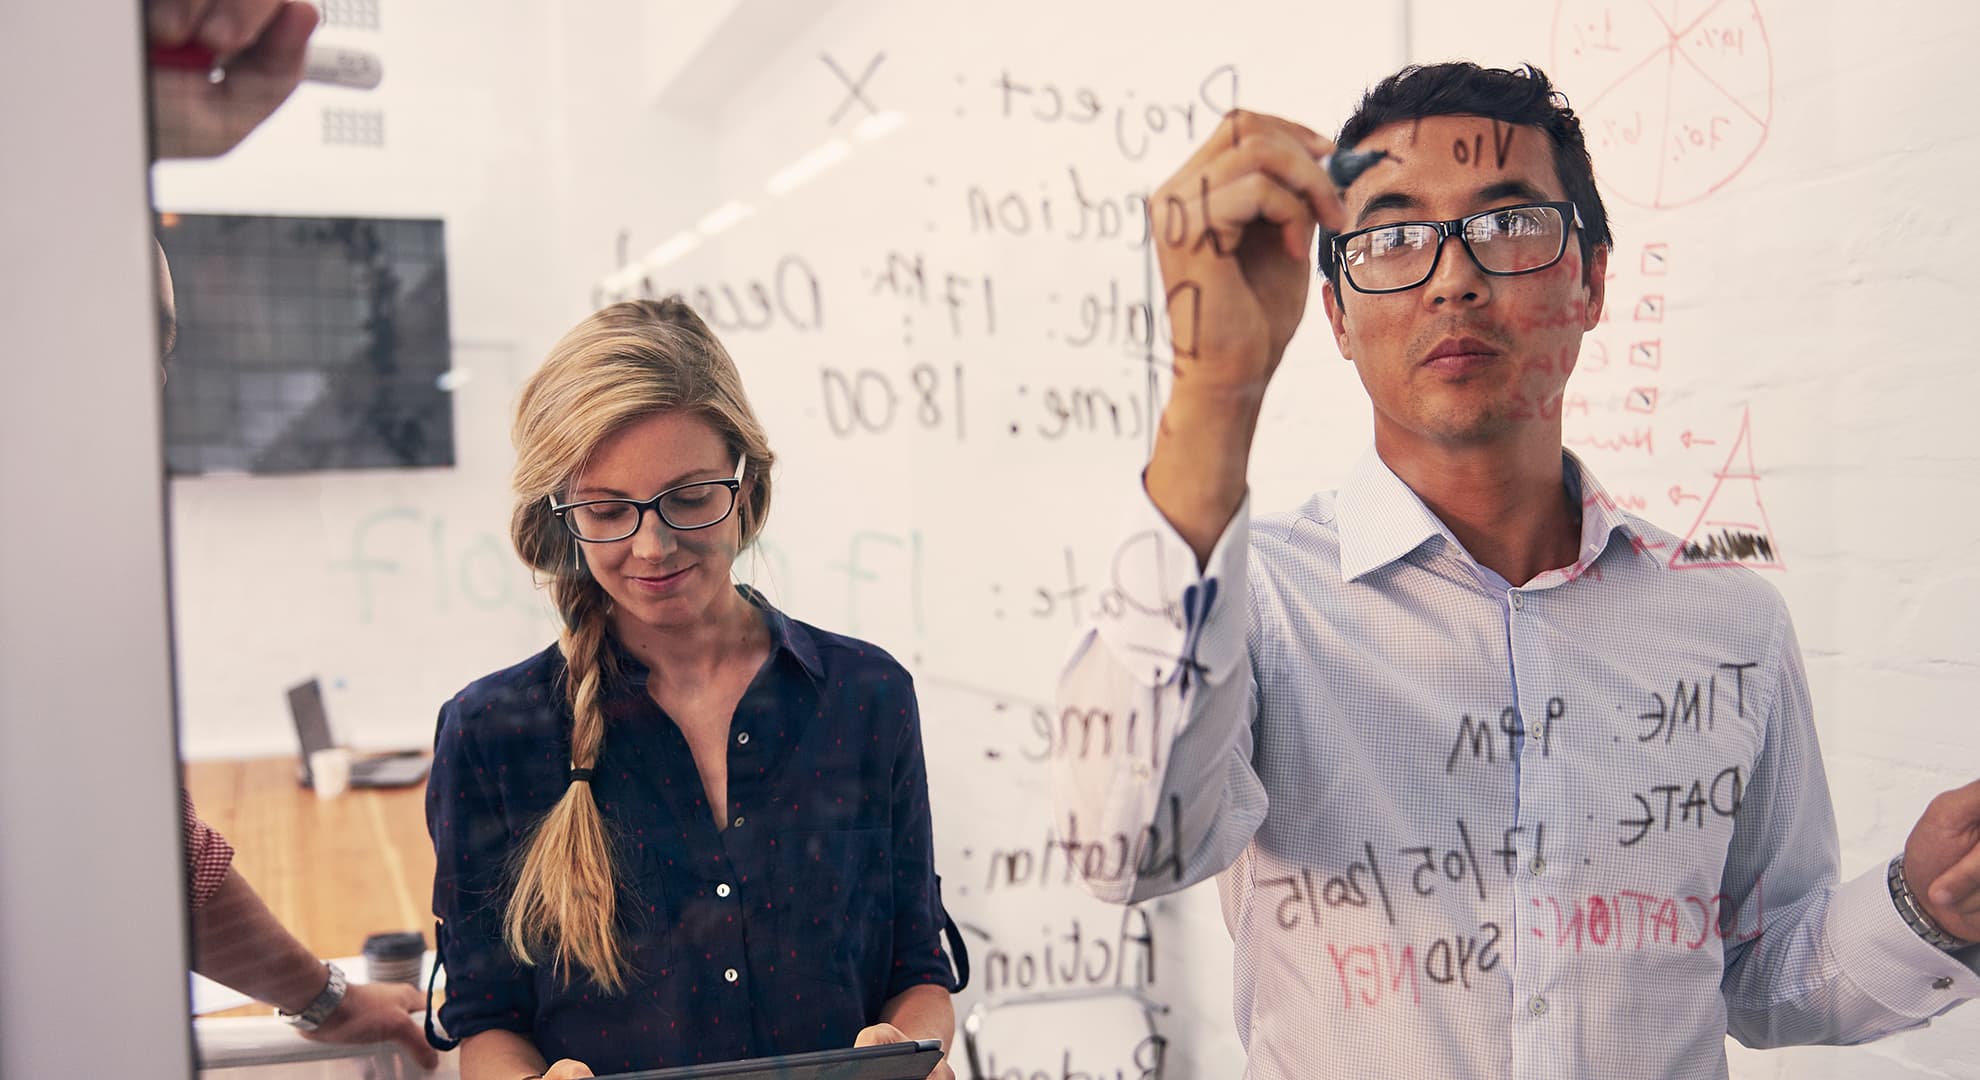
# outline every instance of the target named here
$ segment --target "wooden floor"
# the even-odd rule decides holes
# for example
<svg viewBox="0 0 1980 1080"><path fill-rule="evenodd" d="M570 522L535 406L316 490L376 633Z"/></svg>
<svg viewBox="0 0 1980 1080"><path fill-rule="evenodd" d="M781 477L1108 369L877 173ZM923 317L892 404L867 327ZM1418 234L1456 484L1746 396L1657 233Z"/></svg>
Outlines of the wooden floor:
<svg viewBox="0 0 1980 1080"><path fill-rule="evenodd" d="M394 789L353 789L337 799L321 800L297 782L295 757L189 763L184 766L185 784L201 817L234 845L234 868L251 883L284 925L320 957L356 956L370 933L417 929L432 947L431 891L435 860L424 824L424 784Z"/></svg>

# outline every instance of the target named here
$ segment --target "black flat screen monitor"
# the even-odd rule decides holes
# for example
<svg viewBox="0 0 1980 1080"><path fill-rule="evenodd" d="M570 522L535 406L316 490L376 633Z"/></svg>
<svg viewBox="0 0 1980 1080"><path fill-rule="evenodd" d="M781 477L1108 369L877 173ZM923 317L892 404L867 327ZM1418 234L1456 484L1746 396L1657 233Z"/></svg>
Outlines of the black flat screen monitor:
<svg viewBox="0 0 1980 1080"><path fill-rule="evenodd" d="M435 220L160 213L156 233L169 264L176 309L176 340L165 357L164 420L166 469L175 476L226 473L283 474L330 470L451 466L455 461L448 295L443 222Z"/></svg>

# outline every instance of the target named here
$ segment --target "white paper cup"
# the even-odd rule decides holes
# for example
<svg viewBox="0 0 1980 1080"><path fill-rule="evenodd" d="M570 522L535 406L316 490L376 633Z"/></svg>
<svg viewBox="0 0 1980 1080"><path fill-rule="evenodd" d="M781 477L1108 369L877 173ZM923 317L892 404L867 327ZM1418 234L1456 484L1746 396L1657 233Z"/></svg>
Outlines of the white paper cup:
<svg viewBox="0 0 1980 1080"><path fill-rule="evenodd" d="M341 796L349 787L352 757L347 748L330 748L314 752L309 757L312 786L319 799L330 799Z"/></svg>

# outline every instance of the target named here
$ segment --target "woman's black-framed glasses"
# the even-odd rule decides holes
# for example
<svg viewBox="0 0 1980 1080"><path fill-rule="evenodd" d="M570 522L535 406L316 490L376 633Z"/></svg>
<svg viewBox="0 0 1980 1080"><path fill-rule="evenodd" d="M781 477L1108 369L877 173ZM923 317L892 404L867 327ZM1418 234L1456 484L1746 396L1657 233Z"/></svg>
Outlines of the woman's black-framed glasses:
<svg viewBox="0 0 1980 1080"><path fill-rule="evenodd" d="M1386 223L1340 234L1332 239L1334 257L1349 285L1359 292L1376 294L1408 291L1428 281L1437 268L1446 239L1456 236L1478 267L1488 275L1511 276L1536 272L1556 264L1565 254L1570 228L1583 228L1577 206L1566 201L1532 203L1490 209L1449 221L1411 221Z"/></svg>
<svg viewBox="0 0 1980 1080"><path fill-rule="evenodd" d="M647 500L611 498L560 504L551 498L550 508L577 540L590 543L608 543L624 540L638 532L646 511L652 510L667 527L680 532L704 529L721 523L733 512L748 457L740 456L733 478L690 482L665 490Z"/></svg>

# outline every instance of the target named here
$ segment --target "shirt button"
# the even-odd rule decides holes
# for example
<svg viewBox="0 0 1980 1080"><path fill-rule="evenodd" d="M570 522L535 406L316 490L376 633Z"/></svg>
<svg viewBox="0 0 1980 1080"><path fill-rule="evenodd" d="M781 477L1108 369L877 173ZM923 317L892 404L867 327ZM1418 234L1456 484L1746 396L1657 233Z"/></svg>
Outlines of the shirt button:
<svg viewBox="0 0 1980 1080"><path fill-rule="evenodd" d="M740 827L744 825L746 819L742 816L739 816L734 819L733 824L734 827Z"/></svg>
<svg viewBox="0 0 1980 1080"><path fill-rule="evenodd" d="M739 977L739 973L733 968L725 969L724 976L725 980L732 984L738 981Z"/></svg>
<svg viewBox="0 0 1980 1080"><path fill-rule="evenodd" d="M736 736L736 740L739 745L745 745L749 743L751 735L747 732L741 732Z"/></svg>
<svg viewBox="0 0 1980 1080"><path fill-rule="evenodd" d="M1511 604L1514 610L1518 611L1523 609L1523 595L1518 592L1513 592L1511 599Z"/></svg>
<svg viewBox="0 0 1980 1080"><path fill-rule="evenodd" d="M1544 996L1535 996L1530 1001L1529 1008L1533 1015L1538 1016L1542 1016L1546 1014L1548 1010L1548 1003Z"/></svg>
<svg viewBox="0 0 1980 1080"><path fill-rule="evenodd" d="M1543 875L1546 868L1545 859L1537 855L1531 859L1530 868L1533 875L1538 876Z"/></svg>
<svg viewBox="0 0 1980 1080"><path fill-rule="evenodd" d="M1953 984L1953 979L1949 977L1940 977L1932 981L1932 988L1939 990L1946 990L1952 988Z"/></svg>
<svg viewBox="0 0 1980 1080"><path fill-rule="evenodd" d="M727 883L722 883L717 885L715 892L718 897L723 898L728 898L731 894L731 888Z"/></svg>

